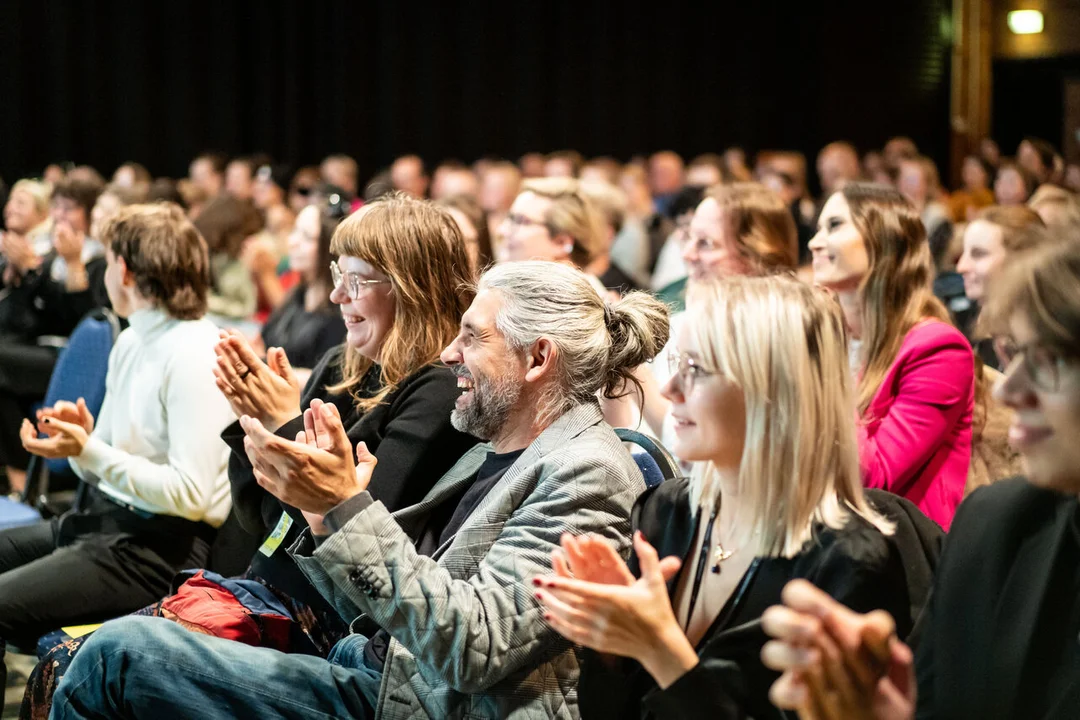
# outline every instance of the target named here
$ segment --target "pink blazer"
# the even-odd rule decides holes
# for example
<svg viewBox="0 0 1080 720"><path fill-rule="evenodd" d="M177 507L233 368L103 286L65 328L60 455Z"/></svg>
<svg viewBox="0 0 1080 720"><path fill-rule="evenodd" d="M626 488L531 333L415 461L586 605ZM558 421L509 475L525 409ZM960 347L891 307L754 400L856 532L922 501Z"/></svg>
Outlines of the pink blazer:
<svg viewBox="0 0 1080 720"><path fill-rule="evenodd" d="M958 330L943 321L931 320L916 325L905 338L895 360L859 424L860 461L865 485L870 488L879 488L907 498L947 531L957 507L962 499L971 459L972 417L974 402L974 359L970 344Z"/></svg>

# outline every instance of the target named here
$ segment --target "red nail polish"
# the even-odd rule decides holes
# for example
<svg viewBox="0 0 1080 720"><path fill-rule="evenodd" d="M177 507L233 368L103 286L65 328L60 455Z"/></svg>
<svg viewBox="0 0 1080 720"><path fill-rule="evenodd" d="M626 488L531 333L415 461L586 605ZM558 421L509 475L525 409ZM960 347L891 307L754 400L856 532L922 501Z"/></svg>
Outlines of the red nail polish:
<svg viewBox="0 0 1080 720"><path fill-rule="evenodd" d="M534 586L539 587L542 585L542 581L538 578L534 578L532 582Z"/></svg>
<svg viewBox="0 0 1080 720"><path fill-rule="evenodd" d="M542 599L542 597L540 593L535 593L534 595L535 599L540 600Z"/></svg>

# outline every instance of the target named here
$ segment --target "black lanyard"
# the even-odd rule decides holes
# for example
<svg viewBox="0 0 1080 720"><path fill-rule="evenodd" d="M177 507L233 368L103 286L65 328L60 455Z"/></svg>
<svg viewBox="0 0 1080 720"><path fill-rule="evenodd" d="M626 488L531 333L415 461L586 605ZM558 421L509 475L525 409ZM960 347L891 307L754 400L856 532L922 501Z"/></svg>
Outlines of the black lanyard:
<svg viewBox="0 0 1080 720"><path fill-rule="evenodd" d="M700 552L690 596L689 606L684 631L688 632L703 580L711 549L711 539L718 512L718 507L714 504L708 523ZM699 508L699 517L703 511Z"/></svg>

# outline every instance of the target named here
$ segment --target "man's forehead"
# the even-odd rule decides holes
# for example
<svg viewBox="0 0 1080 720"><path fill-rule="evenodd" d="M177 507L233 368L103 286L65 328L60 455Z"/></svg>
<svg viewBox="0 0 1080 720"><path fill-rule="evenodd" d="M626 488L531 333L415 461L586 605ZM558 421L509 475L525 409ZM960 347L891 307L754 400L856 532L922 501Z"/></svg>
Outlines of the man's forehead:
<svg viewBox="0 0 1080 720"><path fill-rule="evenodd" d="M462 327L470 328L476 330L494 330L496 316L503 303L499 293L491 290L483 289L478 292L469 308L462 317L461 322Z"/></svg>

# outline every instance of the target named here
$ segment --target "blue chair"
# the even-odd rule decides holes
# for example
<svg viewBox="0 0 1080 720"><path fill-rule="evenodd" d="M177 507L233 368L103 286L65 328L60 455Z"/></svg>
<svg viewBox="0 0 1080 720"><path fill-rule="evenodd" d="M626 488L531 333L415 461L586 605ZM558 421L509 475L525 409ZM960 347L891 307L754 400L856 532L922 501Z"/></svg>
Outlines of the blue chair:
<svg viewBox="0 0 1080 720"><path fill-rule="evenodd" d="M60 400L76 401L80 396L84 399L91 413L98 416L105 394L105 381L110 353L121 328L119 318L110 310L102 308L91 312L79 323L58 356L44 401L44 406L51 406ZM0 530L30 524L42 519L43 511L55 514L55 510L51 511L47 496L51 476L78 480L66 460L47 460L33 455L28 467L26 487L19 502L0 497Z"/></svg>
<svg viewBox="0 0 1080 720"><path fill-rule="evenodd" d="M620 440L631 445L630 452L643 476L647 487L651 489L665 480L677 477L682 474L677 461L665 447L656 439L646 434L626 428L616 428L615 431Z"/></svg>

